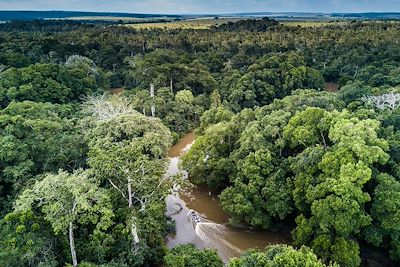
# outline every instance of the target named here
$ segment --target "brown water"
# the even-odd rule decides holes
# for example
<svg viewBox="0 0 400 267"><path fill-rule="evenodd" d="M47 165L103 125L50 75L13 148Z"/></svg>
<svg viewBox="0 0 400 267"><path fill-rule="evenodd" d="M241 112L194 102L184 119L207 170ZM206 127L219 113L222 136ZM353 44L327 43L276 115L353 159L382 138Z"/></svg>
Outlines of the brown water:
<svg viewBox="0 0 400 267"><path fill-rule="evenodd" d="M115 95L119 95L123 93L125 89L122 87L118 88L114 88L110 89L110 94Z"/></svg>
<svg viewBox="0 0 400 267"><path fill-rule="evenodd" d="M244 228L235 228L227 225L229 219L226 213L222 209L216 196L212 194L204 187L195 187L181 191L179 196L169 196L167 199L167 215L171 216L176 222L176 233L168 238L167 245L171 248L177 245L191 243L200 248L212 248L216 249L221 257L225 262L229 259L240 255L242 251L251 248L263 248L271 244L284 243L290 243L290 238L284 234L265 231L256 231ZM195 138L194 133L190 133L184 137L174 146L169 150L169 156L171 160L167 174L174 175L180 173L187 178L187 173L179 168L179 158L189 149ZM189 210L194 210L204 218L203 221L195 225L188 215Z"/></svg>
<svg viewBox="0 0 400 267"><path fill-rule="evenodd" d="M337 92L339 87L339 84L330 82L326 82L325 85L325 91L330 92Z"/></svg>

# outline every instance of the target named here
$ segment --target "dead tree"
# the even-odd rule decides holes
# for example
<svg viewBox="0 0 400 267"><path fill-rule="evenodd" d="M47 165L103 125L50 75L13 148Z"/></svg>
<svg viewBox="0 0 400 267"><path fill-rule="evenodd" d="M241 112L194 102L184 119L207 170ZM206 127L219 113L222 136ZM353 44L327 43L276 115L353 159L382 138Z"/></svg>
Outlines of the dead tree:
<svg viewBox="0 0 400 267"><path fill-rule="evenodd" d="M377 109L387 109L385 108L392 110L396 109L400 107L400 93L396 93L392 92L390 93L384 94L377 96L365 96L361 99L366 103L374 105Z"/></svg>

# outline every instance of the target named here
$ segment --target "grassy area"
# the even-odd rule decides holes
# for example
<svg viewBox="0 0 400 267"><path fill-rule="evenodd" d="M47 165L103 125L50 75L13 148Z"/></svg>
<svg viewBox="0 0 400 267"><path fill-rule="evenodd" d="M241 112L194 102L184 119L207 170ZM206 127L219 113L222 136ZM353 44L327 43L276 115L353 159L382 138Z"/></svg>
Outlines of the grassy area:
<svg viewBox="0 0 400 267"><path fill-rule="evenodd" d="M213 25L217 26L229 22L233 22L247 18L243 18L233 17L231 18L221 18L217 19L209 18L204 18L190 19L178 21L170 22L161 22L147 23L135 22L131 24L127 24L127 26L132 27L136 29L208 29ZM280 21L283 25L297 27L297 26L306 27L321 27L329 25L346 25L350 21L331 21L323 20L319 21L315 20L315 21L306 20L304 21Z"/></svg>
<svg viewBox="0 0 400 267"><path fill-rule="evenodd" d="M240 19L236 18L223 18L219 19L205 18L201 18L197 19L190 19L178 21L171 22L151 23L142 23L130 24L126 25L138 29L208 29L215 24L216 26L231 21L236 21Z"/></svg>
<svg viewBox="0 0 400 267"><path fill-rule="evenodd" d="M146 18L125 17L124 17L102 16L82 16L78 17L71 17L65 18L69 20L86 21L106 21L115 22L122 21L125 23L143 23L155 21L164 20L171 20L171 18L164 17L150 18L152 17Z"/></svg>

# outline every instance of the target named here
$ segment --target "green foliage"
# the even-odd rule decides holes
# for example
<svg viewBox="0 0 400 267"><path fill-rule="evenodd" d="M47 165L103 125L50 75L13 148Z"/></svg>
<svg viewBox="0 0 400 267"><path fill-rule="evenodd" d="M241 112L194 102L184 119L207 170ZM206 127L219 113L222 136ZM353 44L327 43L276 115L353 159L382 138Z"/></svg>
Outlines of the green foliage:
<svg viewBox="0 0 400 267"><path fill-rule="evenodd" d="M386 141L378 138L377 133L379 122L371 120L360 120L356 118L347 118L349 114L345 112L339 113L333 112L332 124L329 130L329 138L332 145L320 159L318 169L314 169L311 173L305 168L296 174L295 185L302 189L295 191L297 202L300 207L305 207L309 205L310 209L303 209L311 214L311 216L300 215L296 220L298 225L294 233L295 244L310 244L316 253L326 259L330 258L346 266L358 266L361 261L359 257L359 247L357 243L351 240L353 236L358 235L363 228L371 224L372 219L363 206L371 200L370 194L363 191L363 187L372 177L371 165L375 163L383 164L388 160L388 156L385 152L387 145ZM301 194L305 194L305 199L301 200ZM294 170L299 170L295 165ZM314 177L304 178L311 175ZM348 218L352 218L351 222Z"/></svg>
<svg viewBox="0 0 400 267"><path fill-rule="evenodd" d="M163 253L163 239L167 230L165 211L165 202L159 201L168 195L170 189L173 184L173 180L164 178L167 161L166 157L167 151L171 145L171 136L169 131L158 119L146 117L136 112L129 114L121 114L106 120L98 120L88 135L90 148L89 155L89 166L93 169L96 179L114 191L114 208L119 215L116 221L117 226L112 234L118 241L112 249L115 262L122 265L135 266L141 266L150 263L157 264L157 260ZM137 237L131 233L133 227L137 229Z"/></svg>
<svg viewBox="0 0 400 267"><path fill-rule="evenodd" d="M27 65L31 64L31 60L29 57L19 53L12 52L8 52L1 55L0 56L0 62L6 66L19 68L29 66Z"/></svg>
<svg viewBox="0 0 400 267"><path fill-rule="evenodd" d="M223 263L215 250L208 250L210 249L201 250L197 249L194 245L189 244L187 245L181 245L174 248L168 252L164 259L166 266L171 267L189 267L193 266L204 267L222 267Z"/></svg>
<svg viewBox="0 0 400 267"><path fill-rule="evenodd" d="M290 142L293 147L299 146L306 147L319 143L322 145L327 146L327 133L329 129L330 123L330 118L329 113L324 110L320 108L309 108L304 111L299 113L292 117L287 125L284 130L284 137Z"/></svg>
<svg viewBox="0 0 400 267"><path fill-rule="evenodd" d="M246 252L239 258L235 258L231 260L228 266L231 267L300 267L317 267L334 266L338 267L338 264L333 264L325 265L310 248L303 246L299 249L296 249L290 246L284 245L275 245L267 247L264 251L251 250Z"/></svg>
<svg viewBox="0 0 400 267"><path fill-rule="evenodd" d="M263 19L245 20L240 20L236 22L231 22L225 23L217 27L213 26L212 29L219 31L254 31L261 32L269 30L275 26L276 26L280 23L279 22L273 19L267 18L269 17L264 17Z"/></svg>
<svg viewBox="0 0 400 267"><path fill-rule="evenodd" d="M194 95L198 95L202 93L210 93L215 89L217 84L215 80L210 74L206 66L205 66L198 61L193 61L191 57L187 54L182 52L178 53L178 52L160 49L143 55L139 54L132 58L128 58L127 60L133 71L129 73L129 88L148 88L150 83L154 83L156 87L169 87L172 81L173 91L190 90Z"/></svg>
<svg viewBox="0 0 400 267"><path fill-rule="evenodd" d="M79 64L74 64L70 63L65 66L53 64L37 64L22 68L10 68L0 74L0 103L3 108L7 106L12 100L21 101L28 100L37 102L66 103L73 101L79 101L81 97L90 94L104 90L105 88L99 73L89 72Z"/></svg>
<svg viewBox="0 0 400 267"><path fill-rule="evenodd" d="M200 136L190 150L184 157L181 165L192 174L191 177L195 183L207 183L212 188L216 189L222 186L226 180L225 174L229 172L232 166L232 162L228 159L230 148L233 144L231 140L230 132L226 123L220 123L208 128L204 136Z"/></svg>
<svg viewBox="0 0 400 267"><path fill-rule="evenodd" d="M156 109L156 117L161 118L164 124L171 130L174 135L174 139L176 142L178 138L191 131L199 125L200 117L204 109L202 101L202 96L204 95L194 97L190 90L182 90L177 92L174 97L169 88L162 88L156 91L154 100L151 98L148 90L142 90L137 92L129 97L131 100L133 107L139 112L144 112L148 115L151 114L151 108L153 105Z"/></svg>
<svg viewBox="0 0 400 267"><path fill-rule="evenodd" d="M67 236L68 230L70 235L69 238L71 243L71 231L85 227L90 233L92 242L103 240L106 236L105 231L113 224L112 219L114 215L111 206L110 199L106 191L98 186L89 176L88 172L76 171L72 175L62 171L55 175L51 174L47 175L41 180L36 182L33 187L25 190L20 194L15 204L14 214L29 212L33 210L39 209L42 215L44 220L50 224L54 234ZM18 226L17 231L22 227Z"/></svg>
<svg viewBox="0 0 400 267"><path fill-rule="evenodd" d="M245 223L256 227L276 229L296 216L297 227L293 232L296 245L309 245L325 263L332 259L343 266L358 266L365 241L389 252L394 260L399 260L398 181L400 174L400 125L398 108L379 108L365 100L365 96L377 96L399 90L400 56L398 22L381 21L329 23L320 27L287 27L269 19L240 21L208 30L157 29L137 31L127 27L102 26L60 21L13 22L0 25L0 134L0 216L10 212L12 204L22 190L24 198L38 195L49 197L52 191L44 183L45 192L35 185L63 176L71 186L66 188L63 182L56 180L65 195L48 203L32 202L33 210L11 213L0 220L0 266L60 266L70 261L67 237L53 232L54 223L64 230L66 216L54 216L54 203L67 203L72 188L78 188L76 174L55 174L60 168L72 173L75 169L91 167L96 181L89 181L110 200L106 207L113 210L112 225L96 236L96 218L90 209L83 209L80 218L91 218L76 222L76 247L83 266L158 266L165 252L164 239L167 229L164 198L173 182L162 179L166 163L166 151L171 142L170 132L161 123L171 129L174 140L197 127L197 141L182 162L195 183L205 183L217 190L221 189L221 203L235 224ZM72 103L80 102L83 96L103 92L110 84L127 92L128 112L111 116L95 116L78 123L82 115ZM258 252L244 261L249 265L258 260L271 262L271 266L322 265L308 249L297 250L279 247L266 252ZM317 92L323 90L323 80L340 84L339 93ZM133 111L149 114L154 104L159 120L146 118ZM130 231L132 225L137 227L140 242L136 245ZM148 89L151 82L157 87L155 99L150 98ZM132 190L132 205L128 201L128 183ZM90 154L87 160L87 142L90 142ZM82 130L89 131L83 139ZM81 182L86 189L93 187Z"/></svg>
<svg viewBox="0 0 400 267"><path fill-rule="evenodd" d="M392 259L400 260L400 244L399 235L400 231L399 224L399 209L400 183L393 177L387 174L379 174L376 179L378 184L375 189L373 196L374 196L372 205L371 214L374 220L374 224L367 228L365 232L367 241L377 246L381 245L387 237L389 240L388 244L384 244L384 246L389 245Z"/></svg>
<svg viewBox="0 0 400 267"><path fill-rule="evenodd" d="M89 164L94 170L98 178L103 181L107 179L126 180L130 177L130 179L135 180L139 183L147 181L152 182L157 182L154 177L158 177L163 174L166 162L165 158L167 151L171 144L171 138L170 133L166 127L161 124L160 120L146 117L138 113L136 114L123 114L106 121L99 121L96 126L89 135L90 141Z"/></svg>
<svg viewBox="0 0 400 267"><path fill-rule="evenodd" d="M76 121L68 118L77 114L72 106L65 106L53 105L49 103L21 102L22 103L13 102L6 108L0 111L0 142L1 146L0 159L0 190L2 198L10 198L1 202L3 212L8 212L10 209L10 204L14 199L16 193L33 177L44 172L55 172L60 169L72 170L81 167L85 166L87 148L80 132L76 125Z"/></svg>
<svg viewBox="0 0 400 267"><path fill-rule="evenodd" d="M199 134L203 134L203 133L207 128L208 127L214 124L230 121L234 115L234 113L233 113L224 107L222 106L217 106L219 107L215 107L211 108L203 113L200 119L200 125L198 129L195 131Z"/></svg>
<svg viewBox="0 0 400 267"><path fill-rule="evenodd" d="M48 223L44 221L42 217L34 214L31 210L28 211L8 214L0 223L0 233L1 237L0 246L0 266L13 266L17 267L30 266L58 266L60 259L56 254L55 248L60 247L60 242L54 237L54 233L50 231Z"/></svg>
<svg viewBox="0 0 400 267"><path fill-rule="evenodd" d="M232 127L237 123L233 117L230 121L207 126L184 158L183 165L190 173L195 182L207 182L209 186L216 187L215 182L210 183L210 177L220 185L225 187L220 196L222 207L230 215L232 224L244 223L257 227L277 229L280 221L286 219L294 210L300 214L296 220L297 227L293 232L295 245L309 245L324 262L332 260L344 266L357 266L361 264L359 242L361 233L367 228L379 242L377 233L372 232L373 217L366 205L372 200L369 190L374 170L388 163L389 157L389 142L379 137L381 125L377 120L369 119L367 114L357 118L348 111L337 112L334 107L340 108L344 105L329 94L303 91L255 110L255 118L246 122L239 135L233 135ZM218 180L218 175L229 178L229 183L225 180ZM227 142L225 136L231 132L231 142ZM227 171L220 167L229 165L230 167ZM212 151L207 155L204 151ZM393 133L388 130L387 134Z"/></svg>
<svg viewBox="0 0 400 267"><path fill-rule="evenodd" d="M194 99L192 92L189 90L181 90L180 92L179 90L175 96L175 100L179 103L177 104L189 104L189 105L193 103Z"/></svg>
<svg viewBox="0 0 400 267"><path fill-rule="evenodd" d="M232 110L239 111L244 108L250 108L256 106L262 106L270 103L276 98L282 98L288 95L293 91L300 88L323 89L323 78L319 72L306 66L303 58L297 54L293 53L276 54L265 56L249 67L245 73L241 73L235 70L228 74L222 83L223 89L221 92L228 105Z"/></svg>

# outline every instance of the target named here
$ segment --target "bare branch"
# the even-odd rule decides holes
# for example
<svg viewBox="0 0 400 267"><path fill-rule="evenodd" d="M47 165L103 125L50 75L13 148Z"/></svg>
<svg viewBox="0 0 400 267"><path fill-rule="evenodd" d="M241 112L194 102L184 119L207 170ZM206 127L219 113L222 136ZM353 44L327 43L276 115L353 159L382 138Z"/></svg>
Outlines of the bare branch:
<svg viewBox="0 0 400 267"><path fill-rule="evenodd" d="M105 94L100 96L86 96L84 106L84 111L90 115L100 120L109 120L119 115L124 114L137 114L137 111L131 106L130 102L127 98L120 96L109 96Z"/></svg>
<svg viewBox="0 0 400 267"><path fill-rule="evenodd" d="M381 109L382 110L386 108L392 110L396 109L400 107L400 93L396 93L392 92L390 93L384 94L377 96L364 96L362 99L365 103L374 105L377 109Z"/></svg>
<svg viewBox="0 0 400 267"><path fill-rule="evenodd" d="M108 180L113 187L120 192L122 196L126 199L126 197L125 193L121 190L113 183L111 179L108 179Z"/></svg>

